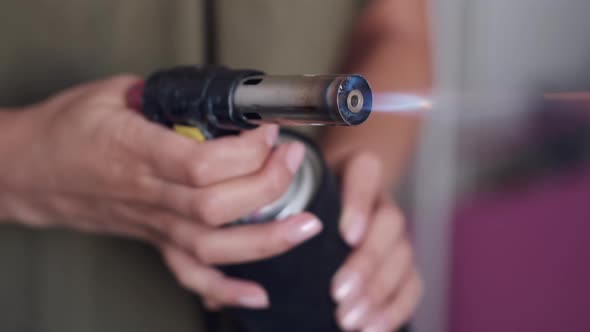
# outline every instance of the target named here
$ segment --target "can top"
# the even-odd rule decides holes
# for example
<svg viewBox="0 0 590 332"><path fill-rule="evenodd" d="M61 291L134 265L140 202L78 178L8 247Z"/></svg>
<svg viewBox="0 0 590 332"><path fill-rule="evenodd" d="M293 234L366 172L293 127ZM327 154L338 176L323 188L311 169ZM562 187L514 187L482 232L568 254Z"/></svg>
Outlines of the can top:
<svg viewBox="0 0 590 332"><path fill-rule="evenodd" d="M237 224L245 224L262 223L276 219L281 219L304 211L310 204L318 192L320 183L325 171L324 165L320 155L316 149L287 131L282 131L278 141L279 144L291 141L303 142L306 146L305 157L300 167L287 190L283 195L273 202L265 206L249 216L244 217L237 221Z"/></svg>

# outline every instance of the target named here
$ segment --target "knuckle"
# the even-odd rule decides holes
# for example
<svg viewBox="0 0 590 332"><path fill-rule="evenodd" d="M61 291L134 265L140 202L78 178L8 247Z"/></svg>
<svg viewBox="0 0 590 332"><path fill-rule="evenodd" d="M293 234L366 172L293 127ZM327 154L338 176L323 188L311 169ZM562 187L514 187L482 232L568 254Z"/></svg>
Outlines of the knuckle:
<svg viewBox="0 0 590 332"><path fill-rule="evenodd" d="M251 150L253 145L244 138L241 136L231 136L229 137L225 137L221 138L218 142L218 144L222 144L226 146L230 146L232 147L237 151L242 151Z"/></svg>
<svg viewBox="0 0 590 332"><path fill-rule="evenodd" d="M385 297L389 295L388 293L383 290L388 290L389 283L391 282L389 278L386 279L381 277L377 277L372 283L368 283L368 298L374 303L378 303L382 301Z"/></svg>
<svg viewBox="0 0 590 332"><path fill-rule="evenodd" d="M221 282L216 283L216 288L212 291L210 291L210 296L216 299L222 304L225 304L230 305L236 303L238 300L238 295L228 290L229 289L223 281L219 281Z"/></svg>
<svg viewBox="0 0 590 332"><path fill-rule="evenodd" d="M214 299L226 303L223 299L226 292L225 278L222 274L216 271L212 272L206 273L206 277L201 279L200 291L200 295L204 297Z"/></svg>
<svg viewBox="0 0 590 332"><path fill-rule="evenodd" d="M202 241L195 241L193 245L193 249L195 257L202 263L207 265L212 264L214 263L213 258L210 254L210 250L207 241L206 241L200 240Z"/></svg>
<svg viewBox="0 0 590 332"><path fill-rule="evenodd" d="M291 177L290 173L285 166L278 163L274 163L269 169L262 173L262 178L265 183L265 189L270 199L274 199L280 197L285 191L290 183Z"/></svg>
<svg viewBox="0 0 590 332"><path fill-rule="evenodd" d="M162 216L151 213L149 213L153 211L148 211L144 210L134 211L136 222L139 224L147 226L162 234L167 236L171 234L170 223L166 220Z"/></svg>
<svg viewBox="0 0 590 332"><path fill-rule="evenodd" d="M174 275L175 275L178 282L181 286L187 289L194 289L195 287L192 280L191 274L189 270L185 268L178 268L174 270Z"/></svg>
<svg viewBox="0 0 590 332"><path fill-rule="evenodd" d="M233 140L232 145L236 151L247 151L248 156L248 160L252 163L255 169L259 169L264 163L268 155L270 148L264 144L264 142L260 139L251 139L247 137L234 137Z"/></svg>
<svg viewBox="0 0 590 332"><path fill-rule="evenodd" d="M361 252L361 257L360 259L368 265L372 265L376 264L377 260L381 255L380 251L376 246L372 245L367 245Z"/></svg>
<svg viewBox="0 0 590 332"><path fill-rule="evenodd" d="M263 139L257 139L252 146L252 153L256 160L262 165L262 164L266 158L270 149L270 148Z"/></svg>
<svg viewBox="0 0 590 332"><path fill-rule="evenodd" d="M193 205L193 216L197 219L202 223L213 226L217 226L218 222L217 221L216 212L217 198L215 194L212 193L208 194L202 194L197 196Z"/></svg>
<svg viewBox="0 0 590 332"><path fill-rule="evenodd" d="M150 210L145 209L142 211L137 211L133 212L135 215L136 223L149 228L152 231L156 232L160 236L167 237L171 237L175 236L177 224L174 219L170 216L166 214L157 212Z"/></svg>
<svg viewBox="0 0 590 332"><path fill-rule="evenodd" d="M125 114L125 116L121 116L116 127L115 126L116 131L112 136L116 142L126 149L135 152L135 151L145 147L145 142L140 142L142 141L138 138L143 136L142 134L145 130L145 128L142 121L137 121L137 119L128 115L132 114Z"/></svg>
<svg viewBox="0 0 590 332"><path fill-rule="evenodd" d="M133 170L137 175L131 177L130 189L133 193L134 196L143 201L150 203L154 203L161 202L164 190L162 189L163 185L147 174L147 170L137 166L137 170Z"/></svg>
<svg viewBox="0 0 590 332"><path fill-rule="evenodd" d="M201 160L198 162L187 162L187 171L190 183L196 186L203 186L206 182L208 172L209 174L208 168L208 164L205 160Z"/></svg>
<svg viewBox="0 0 590 332"><path fill-rule="evenodd" d="M157 218L152 217L150 218L154 221L151 221L152 226L153 224L157 230L164 235L172 237L176 236L177 230L177 223L175 223L173 219L169 217L163 217Z"/></svg>
<svg viewBox="0 0 590 332"><path fill-rule="evenodd" d="M359 270L367 271L371 271L375 269L379 255L378 251L375 248L367 247L362 250L358 252L358 257L357 255L355 264L359 265Z"/></svg>

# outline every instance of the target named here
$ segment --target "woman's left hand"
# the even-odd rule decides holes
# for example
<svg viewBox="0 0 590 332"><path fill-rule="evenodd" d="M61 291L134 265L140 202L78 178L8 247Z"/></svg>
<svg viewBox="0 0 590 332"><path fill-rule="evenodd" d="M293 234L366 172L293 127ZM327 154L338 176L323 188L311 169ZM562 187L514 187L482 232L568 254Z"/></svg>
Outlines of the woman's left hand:
<svg viewBox="0 0 590 332"><path fill-rule="evenodd" d="M389 194L384 192L381 161L371 154L360 154L348 160L341 169L343 182L343 211L340 227L342 236L354 249L351 255L334 277L332 285L332 294L338 305L336 314L338 323L345 331L381 332L394 331L410 319L421 297L423 290L422 281L415 267L412 246L406 232L404 218Z"/></svg>

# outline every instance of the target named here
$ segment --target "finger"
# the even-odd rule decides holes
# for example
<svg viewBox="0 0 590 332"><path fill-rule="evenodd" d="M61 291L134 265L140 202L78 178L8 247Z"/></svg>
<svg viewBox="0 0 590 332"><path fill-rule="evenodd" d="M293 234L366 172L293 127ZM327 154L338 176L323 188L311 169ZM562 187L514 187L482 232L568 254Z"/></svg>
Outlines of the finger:
<svg viewBox="0 0 590 332"><path fill-rule="evenodd" d="M279 198L287 189L293 176L303 159L305 151L303 145L299 143L288 143L280 146L274 151L261 170L251 175L209 186L192 190L184 190L176 186L168 186L162 190L169 192L160 195L161 205L182 213L186 217L211 226L219 226L234 221L259 209Z"/></svg>
<svg viewBox="0 0 590 332"><path fill-rule="evenodd" d="M196 257L202 262L209 265L218 265L250 262L275 256L285 252L320 233L322 229L322 223L312 215L306 213L290 217L284 220L254 225L244 225L212 230L206 234L202 233L197 239L191 238L184 239L191 242ZM178 238L184 235L179 233Z"/></svg>
<svg viewBox="0 0 590 332"><path fill-rule="evenodd" d="M354 329L364 325L381 307L385 305L387 300L392 298L395 294L399 293L404 281L402 279L414 271L411 261L410 247L407 240L404 240L393 250L391 255L387 255L385 260L373 276L368 278L365 289L355 297L348 300L340 305L337 310L337 317L342 326L348 329Z"/></svg>
<svg viewBox="0 0 590 332"><path fill-rule="evenodd" d="M365 332L385 332L397 330L404 324L409 321L411 317L418 305L423 293L423 284L415 269L404 284L397 296L392 297L390 302L380 309L379 313L373 317L362 331Z"/></svg>
<svg viewBox="0 0 590 332"><path fill-rule="evenodd" d="M228 278L218 271L212 268L206 266L198 262L194 258L173 246L168 245L163 247L162 251L165 260L182 286L199 294L204 297L223 305L248 307L249 308L266 308L269 304L268 296L262 287L252 282Z"/></svg>
<svg viewBox="0 0 590 332"><path fill-rule="evenodd" d="M203 299L203 303L206 308L210 311L219 311L221 308L222 307L220 303L214 300L208 299Z"/></svg>
<svg viewBox="0 0 590 332"><path fill-rule="evenodd" d="M155 208L142 206L137 204L129 205L117 204L116 207L118 216L122 216L127 222L120 224L145 227L165 238L194 256L202 263L209 265L218 264L240 263L268 258L285 252L319 233L322 228L321 222L313 215L305 213L289 217L285 219L263 224L237 226L225 228L213 228L198 224L174 214Z"/></svg>
<svg viewBox="0 0 590 332"><path fill-rule="evenodd" d="M228 136L200 143L158 125L142 120L133 124L124 139L133 151L138 151L143 160L148 164L154 173L162 178L179 184L197 187L207 186L223 181L253 173L260 168L268 157L278 136L278 127L273 125L263 126L255 130L245 132L238 136Z"/></svg>
<svg viewBox="0 0 590 332"><path fill-rule="evenodd" d="M122 74L94 82L90 82L86 87L85 93L88 93L87 98L88 96L90 102L99 102L102 104L108 104L112 106L127 109L127 93L131 87L141 81L141 78L137 76L129 74Z"/></svg>
<svg viewBox="0 0 590 332"><path fill-rule="evenodd" d="M371 313L370 310L371 310L370 303L365 299L361 299L352 305L342 306L337 307L336 315L337 321L342 330L347 331L355 331L359 329L369 318Z"/></svg>
<svg viewBox="0 0 590 332"><path fill-rule="evenodd" d="M120 207L119 210L136 210L118 213L127 215L129 219L134 219L134 223L138 223L178 246L198 259L201 263L209 265L216 265L236 263L243 263L262 259L278 255L287 251L321 232L322 226L321 222L312 215L304 213L281 220L264 224L238 226L226 228L212 228L195 223L168 212L149 208L135 208Z"/></svg>
<svg viewBox="0 0 590 332"><path fill-rule="evenodd" d="M404 238L392 251L385 260L367 284L367 289L363 294L373 306L379 306L383 304L391 294L397 292L404 278L409 272L413 270L413 255L411 246L408 239Z"/></svg>
<svg viewBox="0 0 590 332"><path fill-rule="evenodd" d="M362 238L368 226L370 214L380 193L380 189L382 176L382 172L379 159L373 155L365 153L353 158L343 171L343 211L340 223L340 230L343 237L349 245L353 246L358 244Z"/></svg>
<svg viewBox="0 0 590 332"><path fill-rule="evenodd" d="M404 223L400 214L391 204L385 203L375 211L374 220L366 239L361 245L350 257L336 274L332 284L332 295L337 302L343 302L359 294L361 290L361 286L369 280L370 276L374 274L380 264L390 252L403 233Z"/></svg>

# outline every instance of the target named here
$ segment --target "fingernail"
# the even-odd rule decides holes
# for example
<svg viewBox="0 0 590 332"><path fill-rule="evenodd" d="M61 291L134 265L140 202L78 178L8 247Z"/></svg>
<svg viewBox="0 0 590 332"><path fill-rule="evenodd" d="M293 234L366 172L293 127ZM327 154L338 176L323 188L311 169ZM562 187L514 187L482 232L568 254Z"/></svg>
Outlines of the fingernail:
<svg viewBox="0 0 590 332"><path fill-rule="evenodd" d="M269 306L269 302L268 297L264 294L257 294L255 295L249 295L243 296L239 298L239 304L245 307L250 308L259 309L266 308Z"/></svg>
<svg viewBox="0 0 590 332"><path fill-rule="evenodd" d="M341 323L343 328L348 329L352 329L356 328L360 321L364 318L368 311L369 307L367 301L360 301L355 305L347 312L343 316Z"/></svg>
<svg viewBox="0 0 590 332"><path fill-rule="evenodd" d="M364 233L366 225L366 221L364 217L354 212L350 211L351 212L345 212L342 220L342 224L344 236L345 241L350 245L353 246L359 243Z"/></svg>
<svg viewBox="0 0 590 332"><path fill-rule="evenodd" d="M335 289L333 294L334 298L337 302L341 302L348 298L357 291L360 286L360 276L354 272L344 271L338 273L335 278Z"/></svg>
<svg viewBox="0 0 590 332"><path fill-rule="evenodd" d="M322 225L320 221L314 218L301 222L297 222L293 228L288 234L289 240L293 243L299 243L304 241L318 234L322 230Z"/></svg>
<svg viewBox="0 0 590 332"><path fill-rule="evenodd" d="M293 173L297 171L301 164L303 160L305 152L305 148L302 143L294 142L289 144L286 157L287 166L289 170Z"/></svg>
<svg viewBox="0 0 590 332"><path fill-rule="evenodd" d="M273 146L274 146L277 140L279 131L279 127L276 125L269 125L267 129L266 130L266 136L267 144L272 147Z"/></svg>

